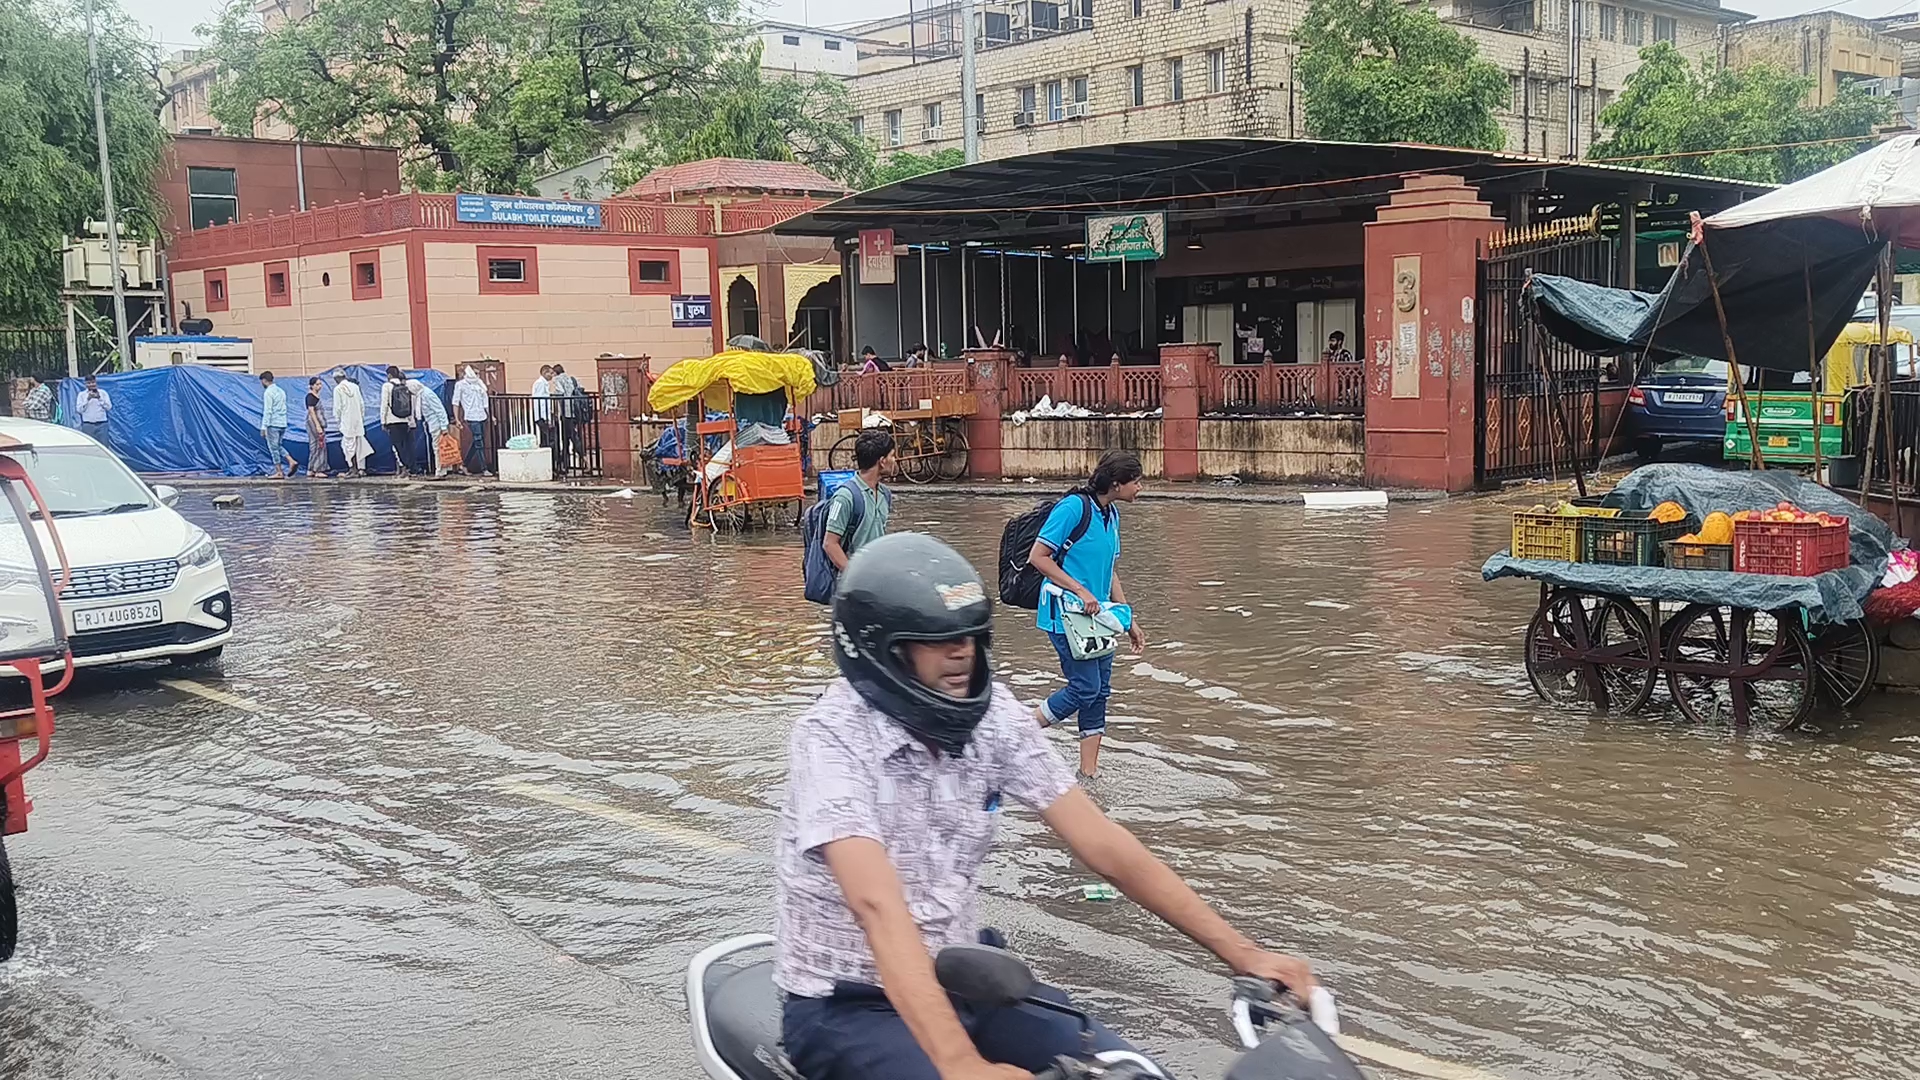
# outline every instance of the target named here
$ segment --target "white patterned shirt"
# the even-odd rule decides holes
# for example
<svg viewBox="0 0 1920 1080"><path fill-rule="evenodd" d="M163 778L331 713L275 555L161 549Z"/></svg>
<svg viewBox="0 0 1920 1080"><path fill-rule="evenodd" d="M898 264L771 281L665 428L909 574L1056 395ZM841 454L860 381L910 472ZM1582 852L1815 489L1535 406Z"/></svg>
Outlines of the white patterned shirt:
<svg viewBox="0 0 1920 1080"><path fill-rule="evenodd" d="M776 844L776 983L791 995L815 997L830 995L835 981L881 984L871 949L819 848L833 841L864 836L882 843L900 879L912 915L931 954L948 945L976 942L978 930L976 875L988 853L1003 795L1042 811L1073 786L1071 773L1052 749L1033 716L1005 686L996 684L987 712L960 759L935 753L866 701L841 678L795 722L790 741L789 773Z"/></svg>

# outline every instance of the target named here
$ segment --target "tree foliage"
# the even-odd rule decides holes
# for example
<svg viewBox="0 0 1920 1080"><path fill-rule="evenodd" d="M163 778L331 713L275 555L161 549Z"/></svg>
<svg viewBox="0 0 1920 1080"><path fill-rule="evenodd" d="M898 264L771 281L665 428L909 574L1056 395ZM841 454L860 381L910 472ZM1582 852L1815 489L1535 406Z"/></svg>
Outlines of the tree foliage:
<svg viewBox="0 0 1920 1080"><path fill-rule="evenodd" d="M650 119L661 102L711 81L731 36L732 0L325 0L308 17L266 29L248 0L234 0L206 32L226 76L213 94L213 112L229 130L252 131L256 119L283 122L305 138L371 142L403 148L408 182L427 190L517 191L555 164L578 162Z"/></svg>
<svg viewBox="0 0 1920 1080"><path fill-rule="evenodd" d="M1506 75L1495 65L1481 58L1474 43L1438 19L1431 7L1394 0L1313 0L1297 35L1301 44L1296 73L1303 88L1308 133L1316 138L1371 142L1402 141L1495 150L1504 146L1504 133L1491 114L1509 92Z"/></svg>
<svg viewBox="0 0 1920 1080"><path fill-rule="evenodd" d="M929 155L920 155L904 151L895 152L881 165L876 169L871 186L878 187L930 173L960 166L965 163L964 151L958 148L946 148Z"/></svg>
<svg viewBox="0 0 1920 1080"><path fill-rule="evenodd" d="M89 219L99 220L105 212L98 177L98 157L82 10L69 4L27 0L0 0L0 315L0 325L52 324L60 317L60 251L64 237L80 234ZM156 59L139 29L114 7L97 13L116 201L146 211L127 224L129 233L138 233L140 217L151 222L158 203L152 180L166 143L156 116L161 102Z"/></svg>
<svg viewBox="0 0 1920 1080"><path fill-rule="evenodd" d="M865 141L854 134L846 118L851 111L844 82L823 74L767 77L762 68L759 42L736 51L716 65L709 80L684 86L661 99L644 125L636 129L635 143L617 157L613 178L617 190L652 168L715 157L800 162L855 189L866 186L873 171L873 153Z"/></svg>
<svg viewBox="0 0 1920 1080"><path fill-rule="evenodd" d="M1642 49L1640 68L1627 79L1620 95L1598 118L1613 134L1591 148L1592 158L1633 158L1638 166L1764 182L1793 182L1856 154L1866 146L1866 139L1809 146L1784 145L1866 135L1893 115L1891 100L1869 96L1846 85L1829 105L1809 106L1804 102L1815 81L1766 64L1729 70L1705 60L1695 68L1669 42ZM1770 147L1774 149L1726 150L1738 147Z"/></svg>

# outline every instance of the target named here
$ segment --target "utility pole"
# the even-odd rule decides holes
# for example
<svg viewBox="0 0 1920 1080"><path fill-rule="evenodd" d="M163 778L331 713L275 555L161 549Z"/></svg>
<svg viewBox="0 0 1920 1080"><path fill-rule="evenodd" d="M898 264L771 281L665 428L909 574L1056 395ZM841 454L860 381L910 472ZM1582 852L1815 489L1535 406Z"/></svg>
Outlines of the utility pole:
<svg viewBox="0 0 1920 1080"><path fill-rule="evenodd" d="M974 0L958 0L962 10L961 114L963 125L963 141L965 161L970 164L980 161L979 127L981 118L977 115L976 64L974 14Z"/></svg>
<svg viewBox="0 0 1920 1080"><path fill-rule="evenodd" d="M128 323L126 310L125 287L120 256L120 234L112 178L103 96L102 79L98 54L92 0L88 0L86 13L89 68L98 150L100 177L103 189L105 217L107 228L116 336L115 348L123 365L129 362Z"/></svg>
<svg viewBox="0 0 1920 1080"><path fill-rule="evenodd" d="M1567 122L1566 157L1572 159L1578 158L1579 112L1579 88L1578 71L1580 64L1580 41L1582 30L1582 10L1587 0L1569 0L1567 27L1567 46L1568 62L1566 118Z"/></svg>

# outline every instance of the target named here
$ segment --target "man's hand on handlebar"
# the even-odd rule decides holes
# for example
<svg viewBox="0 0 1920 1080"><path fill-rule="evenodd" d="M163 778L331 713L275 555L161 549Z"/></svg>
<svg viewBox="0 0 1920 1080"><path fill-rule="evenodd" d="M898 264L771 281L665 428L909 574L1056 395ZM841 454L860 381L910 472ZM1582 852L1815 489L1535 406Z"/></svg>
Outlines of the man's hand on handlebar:
<svg viewBox="0 0 1920 1080"><path fill-rule="evenodd" d="M976 1054L969 1060L939 1070L942 1080L1032 1080L1033 1073L1013 1066L990 1063Z"/></svg>
<svg viewBox="0 0 1920 1080"><path fill-rule="evenodd" d="M1235 958L1232 965L1237 973L1273 980L1304 1001L1317 984L1309 966L1305 961L1288 955L1255 949Z"/></svg>

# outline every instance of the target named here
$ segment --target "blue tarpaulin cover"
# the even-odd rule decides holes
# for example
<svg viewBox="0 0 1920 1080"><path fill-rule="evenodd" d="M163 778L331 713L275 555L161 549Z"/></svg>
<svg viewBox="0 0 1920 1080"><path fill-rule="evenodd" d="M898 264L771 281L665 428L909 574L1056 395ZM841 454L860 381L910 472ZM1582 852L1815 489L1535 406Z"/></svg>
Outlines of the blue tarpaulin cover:
<svg viewBox="0 0 1920 1080"><path fill-rule="evenodd" d="M1663 501L1675 501L1700 520L1710 512L1771 509L1784 500L1812 513L1824 512L1849 517L1852 565L1811 578L1516 559L1505 551L1493 557L1483 566L1483 580L1520 577L1584 591L1666 601L1734 606L1767 611L1802 607L1815 622L1839 622L1862 617L1862 602L1884 575L1890 551L1904 547L1884 522L1826 488L1789 470L1749 472L1724 471L1699 465L1665 464L1643 467L1630 474L1602 501L1606 506L1644 513Z"/></svg>
<svg viewBox="0 0 1920 1080"><path fill-rule="evenodd" d="M105 441L135 472L251 476L272 474L275 463L261 435L262 389L257 376L194 365L180 365L98 376L98 382L112 401ZM376 472L393 470L392 449L379 422L380 389L386 377L385 366L353 365L344 369L362 390L367 437L373 454L368 467ZM307 375L290 375L277 381L288 398L288 423L284 447L304 469L309 458L306 412ZM335 368L322 373L321 410L328 424L329 461L334 470L347 467L339 448L338 422L331 408ZM66 425L78 427L78 403L85 381L68 377L59 386L60 416ZM446 401L450 387L447 376L435 370L406 368L403 372Z"/></svg>

